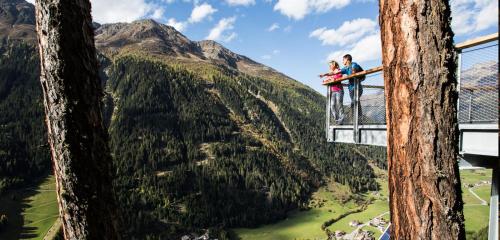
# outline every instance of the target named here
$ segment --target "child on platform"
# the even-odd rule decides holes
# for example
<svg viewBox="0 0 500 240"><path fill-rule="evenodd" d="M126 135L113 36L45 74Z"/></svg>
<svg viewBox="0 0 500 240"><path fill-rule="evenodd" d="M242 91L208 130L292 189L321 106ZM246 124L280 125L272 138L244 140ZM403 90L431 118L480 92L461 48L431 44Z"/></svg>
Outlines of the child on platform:
<svg viewBox="0 0 500 240"><path fill-rule="evenodd" d="M330 110L332 114L334 122L338 125L342 124L344 116L343 109L343 101L344 91L341 82L330 85ZM321 78L327 76L326 80L334 80L338 79L342 77L342 73L337 73L340 69L339 63L333 60L329 62L330 72L328 73L318 75Z"/></svg>

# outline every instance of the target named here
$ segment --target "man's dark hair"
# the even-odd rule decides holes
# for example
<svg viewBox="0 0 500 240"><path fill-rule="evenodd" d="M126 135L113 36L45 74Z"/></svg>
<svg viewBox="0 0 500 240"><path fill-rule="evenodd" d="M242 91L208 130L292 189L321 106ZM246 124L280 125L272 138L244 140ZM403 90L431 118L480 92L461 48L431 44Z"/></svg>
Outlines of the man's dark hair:
<svg viewBox="0 0 500 240"><path fill-rule="evenodd" d="M347 54L343 56L343 58L348 60L348 61L352 62L352 56L349 54Z"/></svg>

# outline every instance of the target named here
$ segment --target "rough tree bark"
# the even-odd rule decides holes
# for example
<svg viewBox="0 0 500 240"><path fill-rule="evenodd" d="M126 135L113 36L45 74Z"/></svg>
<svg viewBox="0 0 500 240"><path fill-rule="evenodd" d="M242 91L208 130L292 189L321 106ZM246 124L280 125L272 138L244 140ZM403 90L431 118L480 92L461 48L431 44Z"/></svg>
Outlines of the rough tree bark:
<svg viewBox="0 0 500 240"><path fill-rule="evenodd" d="M59 212L62 220L65 239L118 239L118 216L112 189L111 171L112 165L108 144L108 135L102 123L101 106L102 90L98 76L98 68L90 10L89 0L36 0L37 29L41 62L41 84L43 89L48 135L56 179Z"/></svg>
<svg viewBox="0 0 500 240"><path fill-rule="evenodd" d="M387 117L388 157L391 220L391 239L465 239L463 220L463 206L457 160L458 148L458 128L456 116L458 95L456 89L456 55L453 44L453 34L450 24L450 6L447 0L380 0L380 17Z"/></svg>

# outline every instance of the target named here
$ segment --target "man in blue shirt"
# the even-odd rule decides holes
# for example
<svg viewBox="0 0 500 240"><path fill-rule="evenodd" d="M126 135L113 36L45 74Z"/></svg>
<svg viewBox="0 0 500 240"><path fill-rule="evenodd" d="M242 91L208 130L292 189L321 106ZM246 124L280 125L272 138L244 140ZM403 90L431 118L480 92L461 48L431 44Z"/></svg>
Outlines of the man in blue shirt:
<svg viewBox="0 0 500 240"><path fill-rule="evenodd" d="M351 75L355 73L363 71L363 70L360 65L359 66L356 62L352 62L352 56L349 54L347 54L343 56L343 61L344 67L337 72L339 72L346 75ZM353 79L355 78L349 79L348 89L351 100L351 110L355 109L354 108L354 101L355 91L354 93L355 79ZM359 85L358 100L359 101L363 92L363 89L360 83ZM358 110L358 115L361 119L362 116L361 103L359 103ZM360 81L364 80L364 77L359 77L358 80Z"/></svg>

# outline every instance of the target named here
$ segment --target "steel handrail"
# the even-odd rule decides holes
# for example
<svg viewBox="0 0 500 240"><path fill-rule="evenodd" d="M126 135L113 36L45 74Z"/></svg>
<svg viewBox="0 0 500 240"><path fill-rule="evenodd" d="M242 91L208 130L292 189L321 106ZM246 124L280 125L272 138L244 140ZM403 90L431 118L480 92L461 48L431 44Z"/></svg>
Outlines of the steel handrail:
<svg viewBox="0 0 500 240"><path fill-rule="evenodd" d="M327 80L323 81L322 85L329 85L353 78L370 74L378 72L383 71L383 67L381 66L366 70L343 77L338 79L332 80Z"/></svg>
<svg viewBox="0 0 500 240"><path fill-rule="evenodd" d="M494 41L499 39L499 32L492 34L480 37L462 42L455 45L455 48L460 51L466 48L468 48L480 45L486 43ZM347 76L345 76L341 78L333 80L327 80L323 81L322 85L329 85L353 78L364 76L374 73L383 71L383 66L380 66L366 70Z"/></svg>

